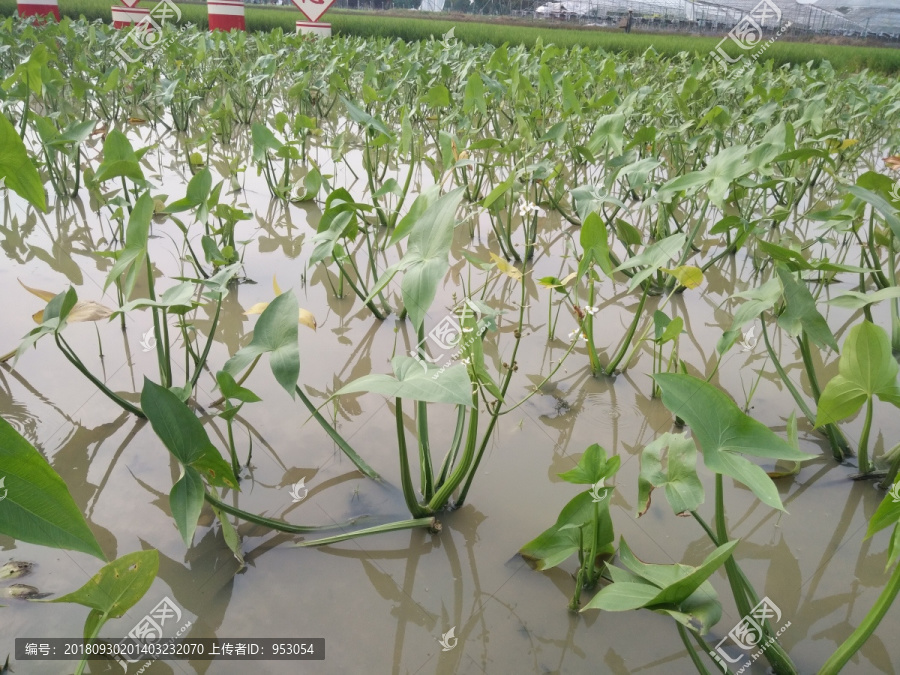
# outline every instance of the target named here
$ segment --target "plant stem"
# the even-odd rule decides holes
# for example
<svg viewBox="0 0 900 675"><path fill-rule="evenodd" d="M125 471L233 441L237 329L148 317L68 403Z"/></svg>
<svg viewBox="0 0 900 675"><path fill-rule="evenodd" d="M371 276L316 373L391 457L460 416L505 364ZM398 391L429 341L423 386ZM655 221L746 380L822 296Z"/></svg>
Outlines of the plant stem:
<svg viewBox="0 0 900 675"><path fill-rule="evenodd" d="M871 469L868 456L868 443L873 414L873 398L868 396L866 406L866 413L863 427L859 443L858 452L860 473L864 474L871 473Z"/></svg>
<svg viewBox="0 0 900 675"><path fill-rule="evenodd" d="M90 372L87 369L74 353L66 342L59 333L53 333L56 343L60 350L67 359L105 395L125 410L141 418L147 419L143 412L137 407L115 394Z"/></svg>
<svg viewBox="0 0 900 675"><path fill-rule="evenodd" d="M837 675L850 659L863 645L875 630L891 606L900 589L900 565L895 565L893 573L878 599L857 627L830 657L819 671L819 675Z"/></svg>
<svg viewBox="0 0 900 675"><path fill-rule="evenodd" d="M434 490L434 481L428 429L427 405L426 401L416 401L416 419L422 492L425 501L431 500ZM419 326L417 333L419 345L425 340L424 323Z"/></svg>
<svg viewBox="0 0 900 675"><path fill-rule="evenodd" d="M327 420L320 414L312 403L302 390L299 385L295 385L295 390L298 395L311 414L338 446L360 471L368 477L380 482L381 478L356 452Z"/></svg>
<svg viewBox="0 0 900 675"><path fill-rule="evenodd" d="M811 424L815 424L815 416L787 374L780 362L770 342L764 320L761 324L763 338L769 355L778 374L799 407ZM823 426L823 432L829 440L834 458L838 461L843 461L846 451L849 447L839 428L833 423Z"/></svg>
<svg viewBox="0 0 900 675"><path fill-rule="evenodd" d="M697 670L700 675L710 675L690 641L688 634L684 627L681 623L677 622L676 623L677 630L688 653Z"/></svg>
<svg viewBox="0 0 900 675"><path fill-rule="evenodd" d="M725 563L726 574L729 580L738 610L743 617L749 616L753 608L744 585L746 579L741 573L733 556L727 559ZM797 671L790 658L777 641L773 641L763 648L765 655L776 675L797 675ZM715 498L716 503L715 520L717 537L719 542L724 543L728 541L728 536L724 508L724 496L723 477L722 473L716 473ZM761 640L765 645L772 631L765 621L761 626L763 633Z"/></svg>
<svg viewBox="0 0 900 675"><path fill-rule="evenodd" d="M316 540L300 542L296 546L307 547L326 545L364 536L386 532L408 529L413 529L421 527L426 527L433 531L439 529L436 518L432 516L410 520L406 520L364 529Z"/></svg>
<svg viewBox="0 0 900 675"><path fill-rule="evenodd" d="M224 512L250 522L267 527L274 530L294 534L304 534L312 532L323 531L354 524L359 518L353 519L340 525L312 526L293 525L280 520L272 519L245 511L224 502L206 492L204 496L205 500L214 507Z"/></svg>
<svg viewBox="0 0 900 675"><path fill-rule="evenodd" d="M424 508L419 503L415 494L411 476L405 433L403 422L402 399L398 397L395 400L395 414L399 453L402 490L408 509L415 519L429 514L430 509Z"/></svg>

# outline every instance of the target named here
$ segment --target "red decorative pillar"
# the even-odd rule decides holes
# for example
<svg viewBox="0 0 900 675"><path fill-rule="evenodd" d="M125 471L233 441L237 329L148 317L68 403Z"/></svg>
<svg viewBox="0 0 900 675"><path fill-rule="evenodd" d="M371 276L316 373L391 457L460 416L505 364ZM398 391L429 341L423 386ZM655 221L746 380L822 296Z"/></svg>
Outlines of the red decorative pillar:
<svg viewBox="0 0 900 675"><path fill-rule="evenodd" d="M21 17L40 16L42 17L52 15L58 22L60 19L60 14L58 6L58 0L18 0L17 5L18 13Z"/></svg>
<svg viewBox="0 0 900 675"><path fill-rule="evenodd" d="M209 30L222 30L226 31L231 30L245 30L245 15L244 2L241 0L208 0L208 8Z"/></svg>

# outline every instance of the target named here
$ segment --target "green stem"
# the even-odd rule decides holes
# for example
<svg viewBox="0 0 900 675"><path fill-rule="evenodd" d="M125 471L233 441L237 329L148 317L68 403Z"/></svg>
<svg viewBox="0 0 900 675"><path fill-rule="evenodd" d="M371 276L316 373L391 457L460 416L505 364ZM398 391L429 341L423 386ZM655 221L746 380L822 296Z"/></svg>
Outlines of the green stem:
<svg viewBox="0 0 900 675"><path fill-rule="evenodd" d="M473 408L469 420L469 425L464 452L459 464L452 472L447 480L436 492L428 504L428 508L432 513L445 506L453 492L466 476L475 455L475 444L477 439L478 417L478 408L479 402L476 393L473 393Z"/></svg>
<svg viewBox="0 0 900 675"><path fill-rule="evenodd" d="M763 622L761 627L763 631L762 643L768 645L764 648L764 654L777 675L797 675L797 671L790 658L777 641L768 642L771 632L767 622ZM745 587L745 579L732 555L726 560L725 565L726 573L734 595L736 604L741 616L749 616L754 606L750 601L750 597ZM722 473L717 473L715 487L716 508L715 517L716 531L719 542L724 543L728 541L728 537L724 507L724 496L723 477Z"/></svg>
<svg viewBox="0 0 900 675"><path fill-rule="evenodd" d="M684 645L695 667L700 675L709 675L708 671L690 641L690 639L684 627L681 623L676 622L676 627Z"/></svg>
<svg viewBox="0 0 900 675"><path fill-rule="evenodd" d="M790 379L780 362L770 342L765 321L761 321L762 334L768 353L779 376L799 407L811 424L815 424L815 416L803 398ZM823 432L829 440L834 458L838 461L843 461L845 452L843 451L848 447L840 429L834 423L823 426Z"/></svg>
<svg viewBox="0 0 900 675"><path fill-rule="evenodd" d="M203 351L195 366L195 371L190 381L192 390L197 382L208 357L214 338L220 315L222 300L222 296L220 295L217 302L216 310L207 341ZM241 384L249 373L249 370L244 378L240 380L237 385ZM258 360L259 355L251 366L251 370Z"/></svg>
<svg viewBox="0 0 900 675"><path fill-rule="evenodd" d="M67 359L105 395L125 410L141 418L147 419L143 412L137 407L115 394L90 372L87 369L74 353L66 342L59 333L53 333L56 343L60 350Z"/></svg>
<svg viewBox="0 0 900 675"><path fill-rule="evenodd" d="M293 534L301 534L329 530L354 524L359 518L351 520L339 525L315 526L307 526L293 525L280 520L272 519L245 511L224 502L206 492L204 496L205 500L214 507L224 512L252 523L264 526L277 531Z"/></svg>
<svg viewBox="0 0 900 675"><path fill-rule="evenodd" d="M865 474L870 473L871 469L868 456L868 443L872 421L873 413L873 397L867 397L866 413L863 427L858 449L859 463L860 473Z"/></svg>
<svg viewBox="0 0 900 675"><path fill-rule="evenodd" d="M617 367L622 360L627 349L636 331L647 296L650 284L646 284L633 320L623 340L620 350L607 367L605 371L609 374L614 373ZM634 352L637 348L643 339L643 336L634 346L625 363L626 367L630 361ZM647 331L651 328L648 326Z"/></svg>
<svg viewBox="0 0 900 675"><path fill-rule="evenodd" d="M891 606L900 589L900 565L896 565L888 582L878 599L858 626L830 657L819 671L819 675L837 675L850 659L863 645L875 630Z"/></svg>
<svg viewBox="0 0 900 675"><path fill-rule="evenodd" d="M403 422L402 399L398 397L395 400L395 414L400 466L402 491L408 508L413 518L420 518L434 511L423 507L419 503L415 494L411 476L405 433Z"/></svg>
<svg viewBox="0 0 900 675"><path fill-rule="evenodd" d="M299 385L295 385L295 390L298 395L311 414L344 453L364 475L378 481L382 481L380 477L356 452L343 438L337 431L318 411L302 390Z"/></svg>
<svg viewBox="0 0 900 675"><path fill-rule="evenodd" d="M308 547L326 545L364 536L386 532L408 529L413 529L421 527L426 527L433 531L438 531L439 527L435 517L431 516L410 520L400 521L393 523L382 525L311 541L306 541L296 544L301 547Z"/></svg>
<svg viewBox="0 0 900 675"><path fill-rule="evenodd" d="M434 481L428 429L427 402L423 401L416 401L416 419L422 492L425 501L430 500L434 492ZM417 332L419 345L425 340L424 324L421 324Z"/></svg>

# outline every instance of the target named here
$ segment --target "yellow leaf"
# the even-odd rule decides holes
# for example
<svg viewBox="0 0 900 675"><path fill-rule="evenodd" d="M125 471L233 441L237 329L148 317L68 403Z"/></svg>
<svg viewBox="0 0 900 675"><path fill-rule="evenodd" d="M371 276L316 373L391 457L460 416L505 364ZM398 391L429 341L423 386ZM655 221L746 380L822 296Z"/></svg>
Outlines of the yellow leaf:
<svg viewBox="0 0 900 675"><path fill-rule="evenodd" d="M702 270L694 266L684 265L674 269L660 268L665 272L670 274L677 280L679 284L689 289L695 289L701 284L704 278Z"/></svg>
<svg viewBox="0 0 900 675"><path fill-rule="evenodd" d="M97 321L107 318L112 314L114 310L99 303L92 301L86 301L84 302L77 302L67 317L68 322L74 322Z"/></svg>
<svg viewBox="0 0 900 675"><path fill-rule="evenodd" d="M306 309L300 308L298 316L298 323L309 327L316 331L317 325L316 320L313 314ZM249 309L244 312L245 315L261 314L268 306L269 302L261 302L255 304Z"/></svg>
<svg viewBox="0 0 900 675"><path fill-rule="evenodd" d="M20 285L34 295L40 298L46 302L48 302L54 298L57 294L52 292L34 288L28 286L23 283L19 280Z"/></svg>
<svg viewBox="0 0 900 675"><path fill-rule="evenodd" d="M273 287L275 295L278 296L282 294L282 291L278 285L276 276L273 275Z"/></svg>
<svg viewBox="0 0 900 675"><path fill-rule="evenodd" d="M67 322L72 323L78 322L97 321L107 318L111 315L114 310L99 303L93 301L79 302L74 305L67 318ZM40 310L32 315L33 320L38 324L43 323L43 314L44 310Z"/></svg>
<svg viewBox="0 0 900 675"><path fill-rule="evenodd" d="M313 314L307 310L300 308L299 311L299 317L298 322L303 325L306 325L316 331L317 326L315 318Z"/></svg>
<svg viewBox="0 0 900 675"><path fill-rule="evenodd" d="M142 118L136 117L129 117L128 119L128 123L131 124L136 125L145 124L146 120Z"/></svg>
<svg viewBox="0 0 900 675"><path fill-rule="evenodd" d="M522 279L522 273L510 263L494 253L490 253L490 258L496 265L499 271L516 280Z"/></svg>

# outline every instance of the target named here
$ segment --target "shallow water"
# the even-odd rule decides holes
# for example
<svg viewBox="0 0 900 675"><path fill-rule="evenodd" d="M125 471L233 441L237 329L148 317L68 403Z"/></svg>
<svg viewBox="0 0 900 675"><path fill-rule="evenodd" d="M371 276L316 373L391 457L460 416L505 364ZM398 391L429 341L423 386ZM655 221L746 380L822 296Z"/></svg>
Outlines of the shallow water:
<svg viewBox="0 0 900 675"><path fill-rule="evenodd" d="M441 516L442 533L398 531L318 549L296 549L296 538L244 523L238 526L248 567L241 572L206 509L191 550L186 551L168 509L168 493L178 476L176 465L148 425L122 412L98 392L45 339L13 368L0 365L0 413L40 449L63 477L109 558L149 547L160 550L160 574L150 591L124 618L107 623L102 636L119 638L166 596L174 600L191 626L183 637L324 637L325 662L157 661L145 673L588 673L694 672L672 621L650 612L571 614L565 609L573 591L575 560L545 574L532 571L515 552L549 525L578 490L556 476L572 467L586 447L595 442L623 458L611 509L616 532L646 562L699 564L713 547L692 518L675 518L659 493L646 516L636 519L638 451L672 426L672 416L650 393L651 352L643 350L626 372L613 380L591 378L585 351L579 347L541 391L501 420L464 508ZM800 449L819 455L794 477L777 481L788 515L765 508L744 488L726 479L726 501L731 535L742 539L736 556L761 595L770 598L791 624L780 639L802 673L814 672L863 617L885 584L886 532L863 543L866 524L884 495L868 483L848 481L855 468L835 464L824 441L801 420ZM371 524L408 518L400 491L392 404L379 395L346 396L323 409L348 441L387 481L381 485L365 479L261 366L246 383L266 402L244 406L235 432L242 457L253 435L251 468L234 503L247 510L303 524L330 524L369 514ZM234 288L223 305L223 322L209 362L217 368L246 341L255 320L241 313L252 304L272 299L272 275L316 316L318 331L301 327L301 381L318 403L349 381L371 372L390 372L390 354L409 350L416 341L407 322L376 321L354 296L334 297L321 269L305 270L319 208L272 204L261 180L247 175L245 198L255 218L239 227L237 240L251 240L244 257L247 282ZM15 281L57 292L75 283L80 298L116 302L101 290L110 262L91 255L108 229L85 204L38 218L8 194L3 205L0 283L5 299L0 354L13 348L43 304ZM523 400L564 354L575 319L562 312L554 341L547 338L548 291L532 280L568 269L560 220L542 216L542 244L527 283L526 326L508 402ZM733 306L719 307L730 293L751 286L752 261L743 253L711 270L701 288L675 297L669 309L686 321L680 357L701 371L713 366L716 341L730 322ZM117 391L135 391L156 372L155 353L142 351L140 337L152 324L149 314L137 312L123 335L117 323L100 324L103 358L93 325L73 324L65 334L77 353ZM759 346L752 352L730 351L714 381L742 406L760 368L763 379L752 401L752 415L782 434L794 405ZM14 637L78 637L87 611L79 606L10 601L0 612L0 655L14 651ZM80 587L99 567L90 556L22 544L0 535L1 556L39 563L26 582L58 596ZM900 660L900 607L895 606L844 673L894 672ZM426 331L439 321L466 279L461 248L486 261L489 223L481 221L472 240L461 226L447 283L428 316ZM623 284L606 281L601 294L602 344L616 346L636 302ZM173 223L154 225L151 258L168 277L180 273ZM490 364L509 358L516 303L503 301L506 316L485 346ZM716 644L739 620L722 573L713 576L725 613L707 641ZM877 404L874 439L878 452L894 444L900 420ZM431 406L432 443L446 447L452 435L456 412ZM75 663L33 662L14 665L18 673L70 673ZM157 181L170 196L181 197L187 180L167 167ZM841 342L851 314L833 309L828 321ZM224 451L225 423L203 416L213 440ZM204 375L197 398L208 414L215 382ZM710 472L701 470L708 498L700 513L711 519L713 484ZM303 477L310 492L294 505L289 488ZM819 378L824 381L837 372L834 355L827 354ZM459 643L444 652L438 640L453 627ZM491 294L508 298L516 283L504 278ZM792 345L778 344L785 363L800 363ZM96 662L89 672L122 672L118 665ZM858 439L861 419L844 426L848 439ZM788 372L808 391L796 364ZM766 672L760 661L750 671Z"/></svg>

